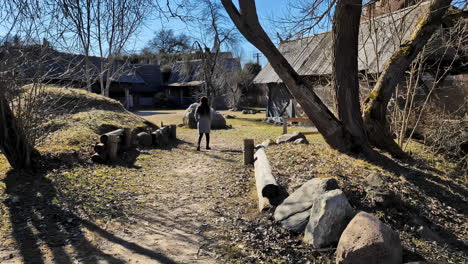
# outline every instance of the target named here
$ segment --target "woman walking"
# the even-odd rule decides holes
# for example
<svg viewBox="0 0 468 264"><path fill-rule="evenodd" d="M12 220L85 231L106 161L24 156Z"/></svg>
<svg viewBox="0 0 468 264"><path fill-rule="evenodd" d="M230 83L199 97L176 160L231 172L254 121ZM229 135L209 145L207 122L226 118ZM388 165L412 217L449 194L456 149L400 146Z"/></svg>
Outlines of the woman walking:
<svg viewBox="0 0 468 264"><path fill-rule="evenodd" d="M208 150L212 149L209 146L210 139L211 119L211 109L208 103L208 101L207 97L202 97L200 101L200 105L196 108L195 115L195 117L197 121L197 126L199 134L197 149L197 151L200 151L200 147L203 135L204 133L206 137L206 149Z"/></svg>

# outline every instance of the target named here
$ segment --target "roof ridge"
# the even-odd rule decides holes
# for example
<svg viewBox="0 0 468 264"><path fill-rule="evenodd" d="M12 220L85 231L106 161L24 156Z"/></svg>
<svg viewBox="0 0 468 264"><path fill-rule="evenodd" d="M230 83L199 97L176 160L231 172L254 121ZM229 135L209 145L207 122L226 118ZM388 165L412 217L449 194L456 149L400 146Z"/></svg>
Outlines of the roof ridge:
<svg viewBox="0 0 468 264"><path fill-rule="evenodd" d="M409 6L408 7L397 10L374 17L372 19L381 19L386 17L404 12L405 12L411 9L415 9L423 5L427 5L431 2L429 0L425 0L417 4ZM280 44L292 42L301 40L313 37L331 32L331 30L327 30L327 31L320 32L294 39L286 40L280 42ZM362 21L359 23L361 24L367 23L371 20L367 19Z"/></svg>

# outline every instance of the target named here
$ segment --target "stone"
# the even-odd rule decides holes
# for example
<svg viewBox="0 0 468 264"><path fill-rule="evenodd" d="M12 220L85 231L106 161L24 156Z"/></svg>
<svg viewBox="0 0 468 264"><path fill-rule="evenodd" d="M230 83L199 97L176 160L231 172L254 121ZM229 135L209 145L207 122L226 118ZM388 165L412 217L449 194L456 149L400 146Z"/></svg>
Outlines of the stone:
<svg viewBox="0 0 468 264"><path fill-rule="evenodd" d="M249 114L250 113L249 110L242 110L242 114Z"/></svg>
<svg viewBox="0 0 468 264"><path fill-rule="evenodd" d="M398 264L402 263L402 246L398 234L389 227L384 224L377 218L371 214L363 212L359 212L350 222L342 234L337 247L336 256L336 264L343 264L349 263L358 264L371 264L375 263L388 264Z"/></svg>
<svg viewBox="0 0 468 264"><path fill-rule="evenodd" d="M306 226L310 216L309 212L314 203L325 193L331 190L338 189L338 182L332 178L315 178L305 183L282 202L276 209L274 213L275 221L280 222L286 229L297 232L302 232Z"/></svg>
<svg viewBox="0 0 468 264"><path fill-rule="evenodd" d="M228 119L235 119L236 117L232 115L225 115L225 118Z"/></svg>
<svg viewBox="0 0 468 264"><path fill-rule="evenodd" d="M293 132L295 133L286 134L282 135L277 138L276 143L279 144L289 142L293 142L296 140L301 138L306 139L304 135L302 133L298 132Z"/></svg>
<svg viewBox="0 0 468 264"><path fill-rule="evenodd" d="M197 128L197 123L195 117L195 111L197 107L200 104L196 103L193 103L188 107L184 113L183 119L183 123L184 125L189 127L190 128Z"/></svg>
<svg viewBox="0 0 468 264"><path fill-rule="evenodd" d="M261 145L262 146L266 148L267 147L271 145L276 145L276 142L275 141L271 139L266 139L268 140L263 141Z"/></svg>
<svg viewBox="0 0 468 264"><path fill-rule="evenodd" d="M295 140L294 143L297 144L309 144L308 140L305 138L299 138Z"/></svg>
<svg viewBox="0 0 468 264"><path fill-rule="evenodd" d="M312 245L313 248L321 248L332 244L338 242L339 238L354 214L354 211L344 193L341 190L337 189L336 190L328 191L315 201L310 211L310 216L304 235L304 242Z"/></svg>
<svg viewBox="0 0 468 264"><path fill-rule="evenodd" d="M386 180L383 176L375 172L368 175L365 180L366 185L365 189L367 197L370 201L373 206L387 206L393 203L394 199L393 193L389 190L385 188L385 184Z"/></svg>
<svg viewBox="0 0 468 264"><path fill-rule="evenodd" d="M197 127L197 123L195 117L195 111L197 107L200 104L196 103L192 103L186 110L183 117L183 124L188 127L194 129L198 128ZM225 118L218 112L214 111L214 109L211 109L212 113L211 128L214 129L223 129L227 127Z"/></svg>
<svg viewBox="0 0 468 264"><path fill-rule="evenodd" d="M211 128L214 129L223 129L227 128L226 121L222 114L221 114L218 112L214 111L214 109L211 109L212 113Z"/></svg>

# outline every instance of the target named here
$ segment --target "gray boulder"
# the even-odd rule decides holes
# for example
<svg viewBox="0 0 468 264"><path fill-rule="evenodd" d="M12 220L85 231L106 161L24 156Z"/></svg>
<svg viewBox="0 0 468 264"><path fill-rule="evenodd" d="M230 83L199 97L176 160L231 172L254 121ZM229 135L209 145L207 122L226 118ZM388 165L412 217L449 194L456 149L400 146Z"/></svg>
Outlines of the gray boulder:
<svg viewBox="0 0 468 264"><path fill-rule="evenodd" d="M278 137L276 141L276 143L281 144L281 143L292 142L296 141L298 139L302 138L306 140L305 135L299 132L295 132L290 134L285 134Z"/></svg>
<svg viewBox="0 0 468 264"><path fill-rule="evenodd" d="M364 212L360 212L353 218L344 231L338 243L336 254L336 264L343 264L350 263L357 264L398 264L402 263L402 248L398 233L382 223L379 219L372 215Z"/></svg>
<svg viewBox="0 0 468 264"><path fill-rule="evenodd" d="M197 107L200 104L196 103L192 103L186 110L183 117L183 123L184 125L194 129L197 128L197 124L195 116L195 111ZM227 127L225 118L219 113L211 109L212 113L211 128L214 129L223 129Z"/></svg>
<svg viewBox="0 0 468 264"><path fill-rule="evenodd" d="M305 183L281 203L275 210L274 215L275 220L281 223L286 229L297 232L302 232L306 226L310 216L310 210L315 202L320 199L321 196L328 191L338 189L338 182L332 178L315 178Z"/></svg>
<svg viewBox="0 0 468 264"><path fill-rule="evenodd" d="M263 141L261 145L266 148L267 147L271 145L276 145L276 142L274 140L270 139L265 139L267 140Z"/></svg>
<svg viewBox="0 0 468 264"><path fill-rule="evenodd" d="M313 248L321 248L329 245L339 240L341 234L353 216L354 212L345 195L341 190L338 189L329 191L322 195L313 205L310 211L310 217L304 235L304 242L312 245Z"/></svg>
<svg viewBox="0 0 468 264"><path fill-rule="evenodd" d="M294 143L297 144L309 144L308 140L305 138L299 138L295 140Z"/></svg>

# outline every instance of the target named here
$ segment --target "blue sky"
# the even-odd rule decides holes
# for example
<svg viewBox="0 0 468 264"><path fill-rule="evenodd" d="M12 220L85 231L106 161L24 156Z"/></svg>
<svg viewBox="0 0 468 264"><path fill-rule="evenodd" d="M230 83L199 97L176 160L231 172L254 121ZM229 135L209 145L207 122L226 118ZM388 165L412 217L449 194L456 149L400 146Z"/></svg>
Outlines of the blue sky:
<svg viewBox="0 0 468 264"><path fill-rule="evenodd" d="M173 29L177 33L184 33L195 38L199 36L200 32L193 32L193 29L189 30L185 24L177 20L163 21L158 19L150 22L142 28L141 32L135 40L132 48L130 49L137 51L142 49L154 36L154 32L159 30L164 27ZM286 12L288 1L284 0L257 0L256 2L258 15L262 25L268 34L276 41L276 31L273 25L270 21L271 18L281 16ZM255 61L254 54L260 52L240 35L241 41L237 53L242 56L242 62ZM260 61L262 65L266 65L266 60L261 54Z"/></svg>
<svg viewBox="0 0 468 264"><path fill-rule="evenodd" d="M177 33L184 33L198 40L203 33L203 32L187 25L179 20L175 19L170 20L152 19L135 34L135 35L131 41L129 41L126 51L129 53L136 53L142 50L154 36L154 32L155 32L163 28L172 29ZM256 0L257 12L261 23L267 33L268 33L275 43L277 43L276 33L281 30L276 29L271 20L273 18L284 17L288 9L289 0ZM242 58L242 62L243 64L250 61L255 61L254 54L259 53L259 51L254 47L239 34L240 38L240 42L234 53ZM0 25L0 36L4 36L9 28L7 25ZM260 63L264 66L267 62L263 55L260 52ZM236 4L237 0L233 0ZM152 16L148 13L148 17ZM12 31L12 35L16 34Z"/></svg>

